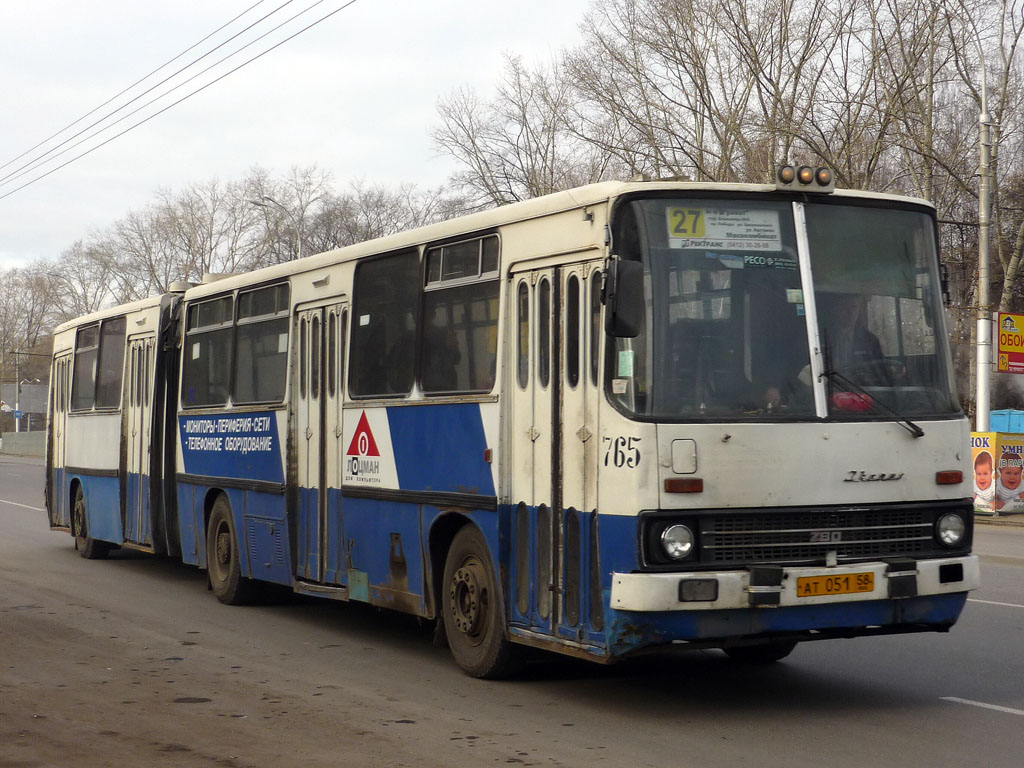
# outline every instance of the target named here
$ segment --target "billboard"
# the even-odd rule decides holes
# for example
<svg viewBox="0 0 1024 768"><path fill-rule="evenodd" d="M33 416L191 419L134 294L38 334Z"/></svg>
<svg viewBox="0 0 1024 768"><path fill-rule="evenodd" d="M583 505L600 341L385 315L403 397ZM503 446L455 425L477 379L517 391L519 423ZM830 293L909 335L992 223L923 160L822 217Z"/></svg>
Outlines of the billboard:
<svg viewBox="0 0 1024 768"><path fill-rule="evenodd" d="M1024 315L999 312L997 316L997 340L996 355L997 371L1009 373L1024 373Z"/></svg>
<svg viewBox="0 0 1024 768"><path fill-rule="evenodd" d="M1014 434L990 432L974 432L971 436L972 457L974 478L973 491L975 513L994 515L1024 512L1024 481L1024 434Z"/></svg>

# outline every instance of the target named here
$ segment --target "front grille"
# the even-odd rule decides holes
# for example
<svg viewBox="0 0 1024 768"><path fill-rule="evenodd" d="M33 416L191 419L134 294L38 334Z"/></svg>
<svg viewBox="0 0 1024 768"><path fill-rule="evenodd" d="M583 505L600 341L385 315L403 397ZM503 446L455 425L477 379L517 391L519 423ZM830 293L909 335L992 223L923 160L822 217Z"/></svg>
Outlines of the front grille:
<svg viewBox="0 0 1024 768"><path fill-rule="evenodd" d="M934 508L923 507L890 509L844 508L820 510L711 515L700 519L700 560L703 565L745 563L822 561L832 551L840 561L926 555L938 548L933 536Z"/></svg>
<svg viewBox="0 0 1024 768"><path fill-rule="evenodd" d="M867 506L799 507L768 509L725 509L690 511L657 511L643 514L640 528L645 567L653 570L714 569L725 567L744 567L754 564L826 564L833 552L837 562L965 555L970 552L972 542L973 508L969 500L901 503ZM664 556L660 541L661 532L674 523L683 523L696 533L697 545L695 555L686 561L673 563ZM967 524L967 534L960 547L945 548L934 537L934 524L939 517L951 512L961 515Z"/></svg>

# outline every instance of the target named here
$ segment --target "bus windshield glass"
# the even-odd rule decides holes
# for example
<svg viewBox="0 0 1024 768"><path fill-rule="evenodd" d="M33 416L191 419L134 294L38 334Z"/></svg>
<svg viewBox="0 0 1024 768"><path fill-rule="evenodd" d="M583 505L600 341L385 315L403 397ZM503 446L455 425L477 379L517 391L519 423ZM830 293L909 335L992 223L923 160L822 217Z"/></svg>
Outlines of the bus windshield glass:
<svg viewBox="0 0 1024 768"><path fill-rule="evenodd" d="M644 263L646 312L638 337L615 339L608 360L609 392L621 408L639 417L660 420L787 420L816 418L814 386L824 387L828 419L874 419L942 417L961 413L952 389L949 358L939 338L942 308L932 219L924 211L853 204L811 203L802 206L806 223L806 254L799 254L794 204L785 201L656 198L630 201L619 208L613 227L615 254ZM816 383L811 373L812 335L820 339L822 380ZM800 258L808 259L812 285L803 284ZM817 315L817 326L809 326L809 312Z"/></svg>

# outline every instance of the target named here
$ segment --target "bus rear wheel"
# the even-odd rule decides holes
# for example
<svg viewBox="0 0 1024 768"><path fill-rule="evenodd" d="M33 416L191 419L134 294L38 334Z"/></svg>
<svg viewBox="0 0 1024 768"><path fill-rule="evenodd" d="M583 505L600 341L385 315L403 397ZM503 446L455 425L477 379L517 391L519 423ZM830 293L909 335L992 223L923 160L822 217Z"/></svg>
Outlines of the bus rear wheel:
<svg viewBox="0 0 1024 768"><path fill-rule="evenodd" d="M255 600L256 584L241 574L239 554L230 504L224 496L218 496L212 507L207 530L207 562L209 579L211 588L218 600L228 605L242 605L251 603Z"/></svg>
<svg viewBox="0 0 1024 768"><path fill-rule="evenodd" d="M88 518L83 487L79 484L76 489L72 514L73 527L76 547L81 557L88 559L101 559L106 557L112 548L109 543L95 540L89 535L88 526Z"/></svg>
<svg viewBox="0 0 1024 768"><path fill-rule="evenodd" d="M444 627L450 649L457 664L470 675L477 678L498 679L513 675L522 665L522 649L511 644L505 636L505 628L503 604L486 543L480 531L474 525L466 525L457 532L447 555L443 581L442 607Z"/></svg>
<svg viewBox="0 0 1024 768"><path fill-rule="evenodd" d="M743 663L758 664L768 664L776 662L788 656L795 648L797 642L773 642L755 645L731 647L723 649L730 659Z"/></svg>

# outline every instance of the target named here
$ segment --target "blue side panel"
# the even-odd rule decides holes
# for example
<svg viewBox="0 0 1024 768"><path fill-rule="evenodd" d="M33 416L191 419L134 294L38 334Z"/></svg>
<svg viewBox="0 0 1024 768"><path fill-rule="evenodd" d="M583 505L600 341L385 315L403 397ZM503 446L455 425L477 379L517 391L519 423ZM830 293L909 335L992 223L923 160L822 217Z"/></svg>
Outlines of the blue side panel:
<svg viewBox="0 0 1024 768"><path fill-rule="evenodd" d="M125 515L124 520L124 537L126 541L141 543L151 543L151 532L152 522L150 518L150 479L148 474L128 473L126 479ZM143 508L140 514L139 505Z"/></svg>
<svg viewBox="0 0 1024 768"><path fill-rule="evenodd" d="M216 415L178 416L179 427L185 471L189 474L259 480L283 484L282 447L278 436L276 415L273 411L240 414L240 416Z"/></svg>
<svg viewBox="0 0 1024 768"><path fill-rule="evenodd" d="M84 490L87 516L87 523L89 534L92 538L121 545L123 540L119 493L119 478L80 476Z"/></svg>
<svg viewBox="0 0 1024 768"><path fill-rule="evenodd" d="M345 545L344 528L342 519L343 501L340 489L328 489L327 542L327 551L321 554L325 559L325 574L324 579L327 584L347 585L347 567L345 559Z"/></svg>
<svg viewBox="0 0 1024 768"><path fill-rule="evenodd" d="M179 533L182 551L182 558L183 562L197 566L201 565L200 556L200 550L197 533L201 528L203 519L201 501L198 519L201 524L197 527L197 518L195 508L197 495L195 486L187 483L178 483L177 488Z"/></svg>
<svg viewBox="0 0 1024 768"><path fill-rule="evenodd" d="M152 544L151 496L150 498L150 476L147 474L141 476L141 501L142 507L140 536L139 541Z"/></svg>
<svg viewBox="0 0 1024 768"><path fill-rule="evenodd" d="M52 479L52 486L54 490L54 498L50 501L53 506L51 524L57 526L70 526L70 497L69 482L64 467L53 468Z"/></svg>
<svg viewBox="0 0 1024 768"><path fill-rule="evenodd" d="M966 600L966 593L936 596L925 596L907 599L756 609L713 611L635 612L609 611L611 649L614 654L621 654L647 646L668 642L675 639L710 640L775 632L792 632L796 631L924 624L940 626L952 624L959 617Z"/></svg>
<svg viewBox="0 0 1024 768"><path fill-rule="evenodd" d="M319 579L320 539L319 530L319 489L300 487L298 491L299 495L299 506L297 518L297 538L299 558L298 566L296 575L305 579Z"/></svg>
<svg viewBox="0 0 1024 768"><path fill-rule="evenodd" d="M611 591L612 573L631 573L639 568L639 554L638 521L636 517L615 515L599 515L599 534L602 583L603 589Z"/></svg>
<svg viewBox="0 0 1024 768"><path fill-rule="evenodd" d="M369 603L421 615L425 613L424 590L424 565L421 545L420 508L414 504L348 497L345 501L345 536L351 544L351 569L367 574ZM359 595L354 590L351 595L352 599L358 599Z"/></svg>
<svg viewBox="0 0 1024 768"><path fill-rule="evenodd" d="M135 529L136 524L138 497L138 488L140 479L140 475L136 473L127 473L126 480L126 506L124 524L124 537L126 541L139 541L138 534Z"/></svg>
<svg viewBox="0 0 1024 768"><path fill-rule="evenodd" d="M252 578L288 585L292 583L288 529L286 518L286 504L284 495L252 492L244 492L245 546L252 569Z"/></svg>
<svg viewBox="0 0 1024 768"><path fill-rule="evenodd" d="M485 460L486 441L479 404L427 404L419 407L399 407L387 409L391 436L398 472L400 487L404 490L424 490L480 494L490 496L496 495L490 465Z"/></svg>

